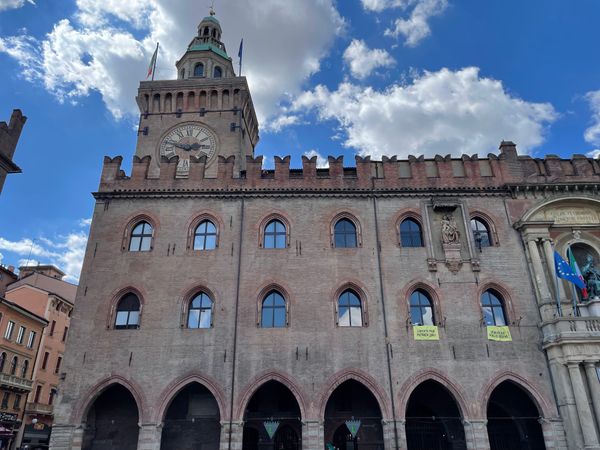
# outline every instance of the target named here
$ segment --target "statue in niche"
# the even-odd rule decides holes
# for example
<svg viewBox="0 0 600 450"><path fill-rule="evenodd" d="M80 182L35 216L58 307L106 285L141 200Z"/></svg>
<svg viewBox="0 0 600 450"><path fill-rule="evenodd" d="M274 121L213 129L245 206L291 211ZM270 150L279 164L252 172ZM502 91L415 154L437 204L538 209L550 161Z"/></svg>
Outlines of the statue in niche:
<svg viewBox="0 0 600 450"><path fill-rule="evenodd" d="M441 221L442 229L442 240L443 244L458 244L460 237L460 233L457 226L452 214L444 215Z"/></svg>
<svg viewBox="0 0 600 450"><path fill-rule="evenodd" d="M584 278L588 292L589 298L595 298L600 297L600 270L595 267L594 260L592 255L588 254L586 258L586 262L583 266L581 272Z"/></svg>

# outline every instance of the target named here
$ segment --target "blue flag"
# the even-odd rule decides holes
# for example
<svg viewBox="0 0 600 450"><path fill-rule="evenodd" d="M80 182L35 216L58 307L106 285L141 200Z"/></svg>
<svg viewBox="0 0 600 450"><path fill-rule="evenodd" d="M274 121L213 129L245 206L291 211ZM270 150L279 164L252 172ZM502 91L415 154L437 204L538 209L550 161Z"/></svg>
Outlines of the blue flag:
<svg viewBox="0 0 600 450"><path fill-rule="evenodd" d="M241 39L238 55L239 58L242 58L243 52L243 37L242 40Z"/></svg>
<svg viewBox="0 0 600 450"><path fill-rule="evenodd" d="M575 273L571 267L560 255L557 251L554 251L554 256L555 268L557 277L564 279L574 284L581 289L585 289L586 287L584 283L579 276Z"/></svg>

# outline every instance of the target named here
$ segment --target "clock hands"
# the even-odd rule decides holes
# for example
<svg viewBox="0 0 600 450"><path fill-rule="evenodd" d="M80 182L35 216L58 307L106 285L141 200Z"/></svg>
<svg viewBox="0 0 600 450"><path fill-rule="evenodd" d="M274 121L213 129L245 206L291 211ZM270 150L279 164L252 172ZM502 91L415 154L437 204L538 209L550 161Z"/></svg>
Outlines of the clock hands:
<svg viewBox="0 0 600 450"><path fill-rule="evenodd" d="M189 151L196 150L207 147L208 146L197 143L189 144L181 144L177 142L173 141L166 141L167 144L174 146L181 149L185 151Z"/></svg>

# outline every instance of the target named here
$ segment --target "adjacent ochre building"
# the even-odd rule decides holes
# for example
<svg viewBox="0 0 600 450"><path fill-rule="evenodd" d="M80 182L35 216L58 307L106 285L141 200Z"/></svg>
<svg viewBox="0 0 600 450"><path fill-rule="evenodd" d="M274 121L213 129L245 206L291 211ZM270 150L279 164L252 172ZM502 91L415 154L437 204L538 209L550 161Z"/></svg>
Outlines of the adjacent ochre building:
<svg viewBox="0 0 600 450"><path fill-rule="evenodd" d="M185 55L177 62L178 80L141 82L137 99L141 113L138 143L130 176L121 169L122 157L105 158L65 358L65 377L60 386L51 441L52 449L188 450L325 449L531 449L598 449L599 384L594 375L599 359L600 322L594 300L588 300L574 317L566 283L552 284L551 245L563 252L571 245L582 263L599 264L600 162L576 154L571 160L519 156L513 142L501 142L499 155L371 160L357 156L354 167L330 156L328 169L317 169L316 158L303 158L301 170L290 168L290 157L275 158L275 170L263 170L261 157L253 157L259 131L246 78L237 76L222 41L220 24L213 15L203 19ZM558 316L554 288L563 303L563 316ZM593 270L585 278L593 285Z"/></svg>
<svg viewBox="0 0 600 450"><path fill-rule="evenodd" d="M43 318L12 302L0 297L0 440L0 450L12 449L22 422L27 396L32 388L32 375L34 368L39 340L47 321Z"/></svg>
<svg viewBox="0 0 600 450"><path fill-rule="evenodd" d="M62 362L74 304L77 286L63 280L65 274L56 267L39 265L34 267L19 267L19 280L10 285L5 295L6 299L49 322L38 342L39 347L32 375L33 383L31 391L27 397L27 402L23 404L24 411L23 424L18 444L32 448L48 445L53 421L53 407L62 371Z"/></svg>

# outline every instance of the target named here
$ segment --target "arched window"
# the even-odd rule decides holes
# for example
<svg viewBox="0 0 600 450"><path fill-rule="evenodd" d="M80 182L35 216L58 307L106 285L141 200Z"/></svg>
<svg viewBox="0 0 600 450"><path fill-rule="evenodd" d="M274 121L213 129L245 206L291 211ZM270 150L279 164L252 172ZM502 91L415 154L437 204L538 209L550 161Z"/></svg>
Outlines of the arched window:
<svg viewBox="0 0 600 450"><path fill-rule="evenodd" d="M142 221L137 224L132 230L129 248L129 252L139 252L150 251L152 242L153 230L152 226L146 221Z"/></svg>
<svg viewBox="0 0 600 450"><path fill-rule="evenodd" d="M213 302L209 296L205 292L200 292L190 301L188 313L188 328L198 329L199 328L211 328L212 324L212 316Z"/></svg>
<svg viewBox="0 0 600 450"><path fill-rule="evenodd" d="M362 308L361 301L357 293L350 289L348 289L341 294L338 300L338 325L342 327L360 327L363 325Z"/></svg>
<svg viewBox="0 0 600 450"><path fill-rule="evenodd" d="M18 363L18 359L17 356L14 356L11 363L10 369L10 373L11 375L15 375L17 370Z"/></svg>
<svg viewBox="0 0 600 450"><path fill-rule="evenodd" d="M488 247L492 245L491 237L489 227L485 221L479 218L472 218L471 221L471 227L476 245L480 249L483 247Z"/></svg>
<svg viewBox="0 0 600 450"><path fill-rule="evenodd" d="M197 63L194 68L194 77L203 77L204 75L204 64L201 63Z"/></svg>
<svg viewBox="0 0 600 450"><path fill-rule="evenodd" d="M264 235L263 247L271 249L276 248L286 248L287 234L285 225L279 220L276 219L272 220L265 226Z"/></svg>
<svg viewBox="0 0 600 450"><path fill-rule="evenodd" d="M434 319L433 303L428 294L424 290L418 289L411 294L410 301L410 307L411 321L413 325L435 325Z"/></svg>
<svg viewBox="0 0 600 450"><path fill-rule="evenodd" d="M400 227L400 242L402 247L423 247L423 241L421 225L415 220L411 218L407 218L401 222Z"/></svg>
<svg viewBox="0 0 600 450"><path fill-rule="evenodd" d="M7 356L8 355L4 352L3 351L0 355L0 373L3 373L5 363Z"/></svg>
<svg viewBox="0 0 600 450"><path fill-rule="evenodd" d="M481 303L484 319L487 326L506 326L507 324L503 301L499 293L490 289L483 292L481 299Z"/></svg>
<svg viewBox="0 0 600 450"><path fill-rule="evenodd" d="M116 310L115 325L115 329L135 329L139 327L140 306L140 302L137 296L132 293L128 293L120 299Z"/></svg>
<svg viewBox="0 0 600 450"><path fill-rule="evenodd" d="M276 291L272 291L267 294L262 303L261 314L261 328L278 328L285 327L287 323L287 314L286 301L280 293Z"/></svg>
<svg viewBox="0 0 600 450"><path fill-rule="evenodd" d="M22 375L21 373L22 378L26 378L27 377L27 373L29 362L30 361L26 360L23 362L22 371Z"/></svg>
<svg viewBox="0 0 600 450"><path fill-rule="evenodd" d="M198 226L195 231L193 249L196 250L212 250L216 248L217 229L213 222L209 220L203 220Z"/></svg>
<svg viewBox="0 0 600 450"><path fill-rule="evenodd" d="M218 66L214 68L214 78L221 78L222 76L222 69Z"/></svg>
<svg viewBox="0 0 600 450"><path fill-rule="evenodd" d="M334 242L336 248L352 248L357 247L357 236L356 227L353 222L348 219L344 218L338 221L335 225L334 230Z"/></svg>

